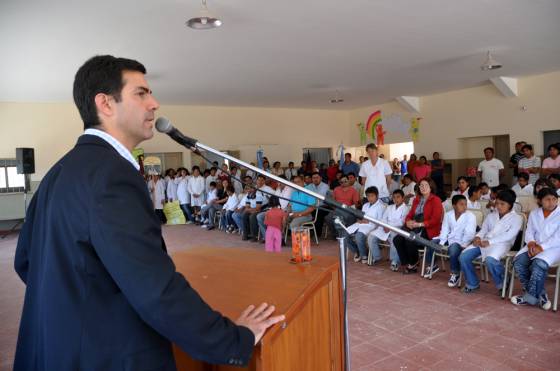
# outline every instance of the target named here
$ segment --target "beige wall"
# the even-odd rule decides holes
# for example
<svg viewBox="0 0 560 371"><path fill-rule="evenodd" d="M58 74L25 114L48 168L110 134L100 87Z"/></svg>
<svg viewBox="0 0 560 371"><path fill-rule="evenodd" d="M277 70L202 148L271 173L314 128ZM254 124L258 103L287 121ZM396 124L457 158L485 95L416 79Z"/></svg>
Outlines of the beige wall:
<svg viewBox="0 0 560 371"><path fill-rule="evenodd" d="M515 141L524 140L535 145L536 153L540 155L543 151L542 131L560 129L560 72L519 78L519 97L505 99L493 85L488 85L434 95L421 97L421 115L420 138L415 144L415 151L419 154L431 155L433 151L440 151L443 157L450 159L466 157L482 157L482 153L475 155L478 151L491 144L491 140L483 138L464 140L460 138L480 137L509 134L512 151ZM365 121L371 112L381 108L383 116L396 113L410 119L413 115L404 111L398 103L388 103L350 111L350 120L354 130L356 123ZM387 133L386 143L400 142L409 140L406 135L398 133ZM354 144L360 138L355 129ZM526 106L528 110L522 111L521 106Z"/></svg>
<svg viewBox="0 0 560 371"><path fill-rule="evenodd" d="M302 147L337 147L342 140L346 144L350 139L348 128L348 113L342 111L292 109L217 107L163 106L158 114L166 116L184 133L198 139L203 143L221 150L240 150L242 160L254 162L257 150L261 145L269 159L281 161L285 165L292 160L299 162L302 157ZM32 180L40 180L52 165L74 145L82 130L80 118L73 104L40 104L0 103L0 158L14 158L16 147L35 147L36 173L32 176ZM164 135L156 133L153 139L140 145L147 152L180 152L184 149ZM190 154L184 150L184 158L186 165L190 165Z"/></svg>

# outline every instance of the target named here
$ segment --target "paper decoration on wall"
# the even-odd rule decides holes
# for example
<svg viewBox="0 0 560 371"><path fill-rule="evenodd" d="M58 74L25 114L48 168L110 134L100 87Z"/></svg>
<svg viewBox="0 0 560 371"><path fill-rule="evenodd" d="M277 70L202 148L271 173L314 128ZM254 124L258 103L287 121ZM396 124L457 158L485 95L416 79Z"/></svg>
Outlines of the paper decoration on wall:
<svg viewBox="0 0 560 371"><path fill-rule="evenodd" d="M416 118L412 118L411 121L409 132L411 136L413 142L414 142L418 141L419 137L419 128L421 117L414 117Z"/></svg>
<svg viewBox="0 0 560 371"><path fill-rule="evenodd" d="M383 117L383 126L387 132L396 132L401 133L407 135L409 134L410 122L407 120L403 119L400 115L396 114L392 114L387 117Z"/></svg>
<svg viewBox="0 0 560 371"><path fill-rule="evenodd" d="M383 125L380 123L376 125L376 136L377 140L376 144L379 146L384 144L384 136L386 133L387 132L383 130Z"/></svg>
<svg viewBox="0 0 560 371"><path fill-rule="evenodd" d="M367 135L364 124L361 122L357 124L356 124L360 132L360 143L361 145L365 145L367 141Z"/></svg>
<svg viewBox="0 0 560 371"><path fill-rule="evenodd" d="M381 111L377 110L370 115L367 121L366 127L366 131L369 135L373 141L375 141L376 133L376 127L382 119L381 118Z"/></svg>

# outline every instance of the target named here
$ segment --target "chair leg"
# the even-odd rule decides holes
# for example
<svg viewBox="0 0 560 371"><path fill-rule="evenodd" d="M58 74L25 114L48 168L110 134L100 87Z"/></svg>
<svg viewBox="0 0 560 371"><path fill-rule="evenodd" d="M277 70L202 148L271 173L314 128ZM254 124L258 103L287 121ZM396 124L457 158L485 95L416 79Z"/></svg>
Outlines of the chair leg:
<svg viewBox="0 0 560 371"><path fill-rule="evenodd" d="M556 312L558 308L558 300L560 285L560 266L556 268L556 276L555 289L553 305L553 311Z"/></svg>
<svg viewBox="0 0 560 371"><path fill-rule="evenodd" d="M508 256L507 255L505 262L504 276L503 281L501 293L501 298L503 299L505 298L506 290L508 280L508 272L511 258Z"/></svg>
<svg viewBox="0 0 560 371"><path fill-rule="evenodd" d="M318 236L315 226L314 224L313 226L313 230L316 243L316 245L319 245Z"/></svg>
<svg viewBox="0 0 560 371"><path fill-rule="evenodd" d="M432 271L434 266L435 258L435 251L432 255L432 256L430 264L430 272L429 279L431 280L433 275Z"/></svg>
<svg viewBox="0 0 560 371"><path fill-rule="evenodd" d="M515 271L516 270L512 269L510 283L509 291L508 296L511 300L511 298L513 295L513 289L515 282Z"/></svg>
<svg viewBox="0 0 560 371"><path fill-rule="evenodd" d="M370 248L368 248L368 265L371 266L373 261L373 256L372 249Z"/></svg>
<svg viewBox="0 0 560 371"><path fill-rule="evenodd" d="M422 274L420 275L423 275L425 270L426 257L427 247L425 246L423 250L423 251L422 268L420 273Z"/></svg>
<svg viewBox="0 0 560 371"><path fill-rule="evenodd" d="M441 261L441 268L444 273L446 270L445 264L445 260L443 255L440 255Z"/></svg>

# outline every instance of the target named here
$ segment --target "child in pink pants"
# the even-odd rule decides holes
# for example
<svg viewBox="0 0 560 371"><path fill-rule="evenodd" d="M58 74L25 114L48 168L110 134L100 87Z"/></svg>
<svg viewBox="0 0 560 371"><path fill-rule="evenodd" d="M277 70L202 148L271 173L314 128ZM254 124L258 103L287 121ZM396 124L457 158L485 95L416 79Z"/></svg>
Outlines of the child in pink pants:
<svg viewBox="0 0 560 371"><path fill-rule="evenodd" d="M279 198L276 196L271 196L268 203L271 209L266 212L264 223L267 226L265 238L265 250L268 252L281 252L282 234L283 226L286 218L286 214L280 207Z"/></svg>

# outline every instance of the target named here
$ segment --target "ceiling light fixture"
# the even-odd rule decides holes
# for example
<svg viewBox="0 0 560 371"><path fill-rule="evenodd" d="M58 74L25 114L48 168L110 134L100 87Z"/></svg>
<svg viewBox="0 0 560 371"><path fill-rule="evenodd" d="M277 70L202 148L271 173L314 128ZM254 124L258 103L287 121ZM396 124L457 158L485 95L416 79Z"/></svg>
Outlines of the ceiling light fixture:
<svg viewBox="0 0 560 371"><path fill-rule="evenodd" d="M487 54L487 58L484 64L481 65L481 69L484 71L488 71L498 69L502 67L502 65L492 58L490 51L488 51Z"/></svg>
<svg viewBox="0 0 560 371"><path fill-rule="evenodd" d="M199 16L190 19L186 21L186 25L191 28L196 30L200 30L211 29L219 27L222 25L222 21L218 18L213 16L209 11L207 7L206 0L202 0L202 7Z"/></svg>
<svg viewBox="0 0 560 371"><path fill-rule="evenodd" d="M344 102L344 99L340 98L339 96L339 92L337 89L335 92L335 97L330 99L330 103L335 104Z"/></svg>

